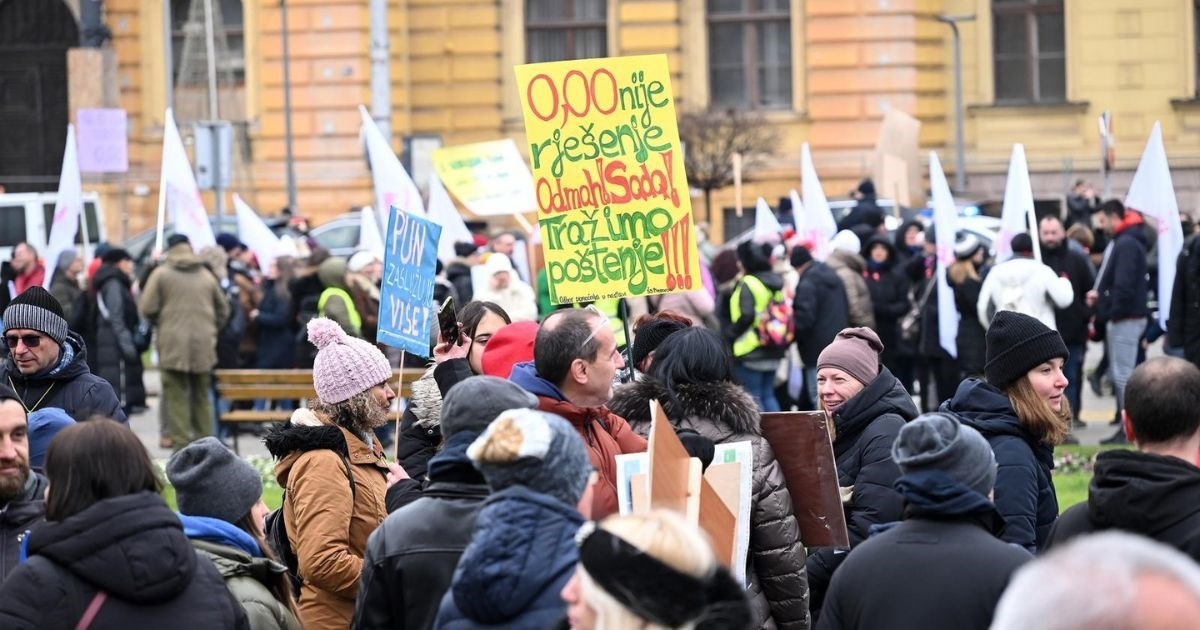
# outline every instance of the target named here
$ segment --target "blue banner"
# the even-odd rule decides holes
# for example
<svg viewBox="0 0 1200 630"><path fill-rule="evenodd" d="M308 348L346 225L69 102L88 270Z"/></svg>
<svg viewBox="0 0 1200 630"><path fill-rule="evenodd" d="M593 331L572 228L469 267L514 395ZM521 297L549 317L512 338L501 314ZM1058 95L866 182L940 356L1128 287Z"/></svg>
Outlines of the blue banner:
<svg viewBox="0 0 1200 630"><path fill-rule="evenodd" d="M377 341L422 357L429 357L435 327L437 306L433 302L433 290L436 268L438 244L442 227L419 216L390 207L387 230L384 235L384 274L381 293Z"/></svg>

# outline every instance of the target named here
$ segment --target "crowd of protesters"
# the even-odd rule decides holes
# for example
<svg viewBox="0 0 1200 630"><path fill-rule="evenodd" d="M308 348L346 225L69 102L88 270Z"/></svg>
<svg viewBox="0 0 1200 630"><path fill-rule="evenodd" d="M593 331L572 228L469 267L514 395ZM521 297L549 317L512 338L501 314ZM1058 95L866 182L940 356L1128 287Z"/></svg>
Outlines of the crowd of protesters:
<svg viewBox="0 0 1200 630"><path fill-rule="evenodd" d="M430 330L431 361L411 389L396 436L383 432L399 403L389 381L401 358L375 342L383 263L366 251L343 260L317 248L260 267L247 246L229 233L198 253L184 236L171 236L164 256L138 278L126 251L108 247L94 270L65 254L48 270L27 243L16 248L10 268L18 274L2 311L6 354L0 391L0 626L15 628L119 627L356 628L1075 628L1200 607L1200 372L1192 357L1200 331L1195 237L1184 246L1167 342L1170 356L1143 360L1153 287L1146 259L1154 237L1137 212L1111 200L1039 221L1040 263L1028 234L1012 239L1013 259L991 266L988 248L972 236L960 235L948 276L959 317L957 354L940 347L933 230L914 220L888 235L868 181L823 261L795 238L749 240L704 257L701 284L689 293L559 306L542 297L546 282L513 263L519 242L511 233L457 246L439 274L434 299L455 298L458 338ZM715 556L697 524L669 511L619 515L616 456L647 451L653 401L658 401L687 452L708 465L717 445L748 441L752 449L748 553L735 572ZM315 394L264 436L284 498L275 512L265 505L261 474L227 448L216 429L212 375L215 368L311 369ZM783 467L762 432L762 411L820 409L827 413L850 548L806 546ZM1121 440L1136 448L1101 453L1087 501L1059 514L1052 455L1078 422L1084 351L1089 339L1103 339ZM174 452L164 468L178 511L162 499L163 477L124 421L145 408L141 355L153 346L162 378L162 446ZM389 440L398 440L398 461L385 454ZM1095 243L1111 243L1096 265Z"/></svg>

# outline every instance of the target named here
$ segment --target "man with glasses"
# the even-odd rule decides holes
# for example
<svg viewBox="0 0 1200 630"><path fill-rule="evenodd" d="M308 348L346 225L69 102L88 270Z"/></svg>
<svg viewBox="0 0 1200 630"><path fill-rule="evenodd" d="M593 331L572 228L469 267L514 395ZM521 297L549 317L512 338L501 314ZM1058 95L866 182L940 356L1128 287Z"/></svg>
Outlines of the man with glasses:
<svg viewBox="0 0 1200 630"><path fill-rule="evenodd" d="M0 366L0 382L14 389L27 413L49 407L61 408L79 422L94 415L101 415L122 422L126 422L126 416L110 384L105 380L91 373L87 364L86 345L78 333L70 331L61 306L49 292L39 286L33 286L13 299L3 313L4 341L9 353L7 360Z"/></svg>
<svg viewBox="0 0 1200 630"><path fill-rule="evenodd" d="M594 307L560 310L548 316L537 333L534 345L534 361L515 364L509 379L538 397L540 410L562 416L573 425L587 446L592 465L601 475L594 489L591 517L596 520L617 512L615 455L646 451L646 440L632 431L624 419L610 412L606 405L612 395L614 377L625 365L607 318Z"/></svg>

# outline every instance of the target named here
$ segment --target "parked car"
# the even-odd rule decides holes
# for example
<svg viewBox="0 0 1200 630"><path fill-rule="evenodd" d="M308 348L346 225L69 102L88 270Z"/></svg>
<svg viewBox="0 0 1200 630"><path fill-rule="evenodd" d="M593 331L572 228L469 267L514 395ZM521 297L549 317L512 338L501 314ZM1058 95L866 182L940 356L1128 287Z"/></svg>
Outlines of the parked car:
<svg viewBox="0 0 1200 630"><path fill-rule="evenodd" d="M13 246L23 241L30 243L40 254L45 254L57 198L57 192L17 193L0 194L0 260L10 260ZM103 211L97 193L86 191L83 196L87 238L90 247L106 239ZM80 229L76 237L76 244L82 245L84 241L84 230Z"/></svg>

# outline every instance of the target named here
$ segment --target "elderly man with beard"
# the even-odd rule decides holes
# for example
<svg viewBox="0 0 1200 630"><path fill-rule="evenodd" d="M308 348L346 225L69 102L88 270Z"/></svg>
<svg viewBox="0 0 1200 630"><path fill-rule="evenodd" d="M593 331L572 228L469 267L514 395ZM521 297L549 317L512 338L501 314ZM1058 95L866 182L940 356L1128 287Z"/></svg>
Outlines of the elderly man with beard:
<svg viewBox="0 0 1200 630"><path fill-rule="evenodd" d="M28 425L24 407L16 393L6 386L0 386L0 584L18 564L21 542L31 527L44 520L44 499L48 484L44 477L30 469L29 461Z"/></svg>

